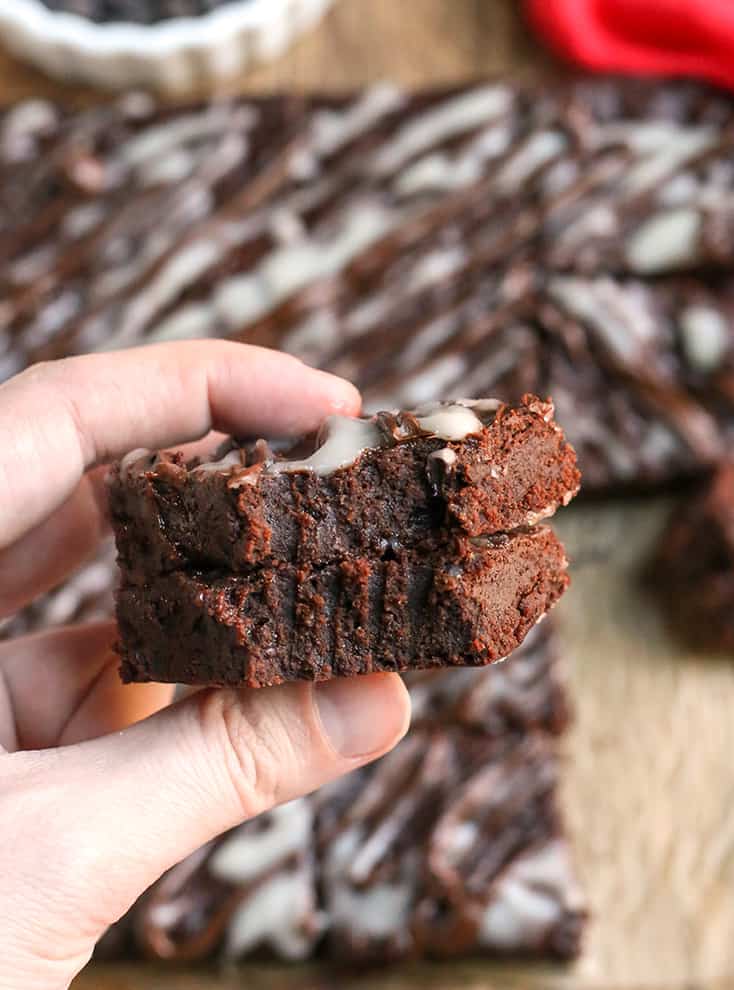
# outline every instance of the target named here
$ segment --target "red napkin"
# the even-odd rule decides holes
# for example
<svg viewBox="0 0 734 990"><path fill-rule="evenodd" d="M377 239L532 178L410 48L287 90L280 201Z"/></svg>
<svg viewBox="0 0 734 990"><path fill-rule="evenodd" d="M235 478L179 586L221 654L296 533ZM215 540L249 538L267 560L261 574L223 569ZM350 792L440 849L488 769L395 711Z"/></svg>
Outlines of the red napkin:
<svg viewBox="0 0 734 990"><path fill-rule="evenodd" d="M695 76L734 88L734 0L525 0L527 12L532 23L555 50L563 56L593 69L625 71L640 74Z"/></svg>

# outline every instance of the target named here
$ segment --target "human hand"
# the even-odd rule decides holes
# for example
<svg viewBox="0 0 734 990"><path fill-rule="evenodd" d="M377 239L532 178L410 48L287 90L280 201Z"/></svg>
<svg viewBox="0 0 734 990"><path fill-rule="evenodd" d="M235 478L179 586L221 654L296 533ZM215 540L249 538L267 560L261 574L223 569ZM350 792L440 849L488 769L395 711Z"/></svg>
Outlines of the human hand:
<svg viewBox="0 0 734 990"><path fill-rule="evenodd" d="M0 646L0 989L53 990L66 987L90 957L95 941L160 874L218 833L281 802L288 801L384 753L404 735L408 717L407 693L396 674L257 690L205 690L171 706L171 685L121 685L117 673L113 622L41 632ZM54 584L92 553L105 528L103 464L133 448L169 446L202 437L213 429L236 433L282 435L313 428L329 412L356 413L360 398L350 385L277 353L226 342L189 342L37 365L0 387L0 615L7 615Z"/></svg>

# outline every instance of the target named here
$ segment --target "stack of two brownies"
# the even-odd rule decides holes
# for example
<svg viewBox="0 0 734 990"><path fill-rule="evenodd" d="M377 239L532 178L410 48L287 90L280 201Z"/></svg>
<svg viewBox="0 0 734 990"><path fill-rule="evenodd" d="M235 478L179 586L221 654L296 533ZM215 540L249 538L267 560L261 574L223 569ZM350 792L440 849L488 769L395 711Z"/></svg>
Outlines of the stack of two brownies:
<svg viewBox="0 0 734 990"><path fill-rule="evenodd" d="M551 531L536 524L572 497L580 484L574 452L554 422L552 404L528 395L514 407L493 401L439 403L410 412L378 414L370 419L330 419L321 435L279 455L263 442L229 445L212 462L134 451L111 477L111 502L123 579L118 598L123 678L257 686L373 671L473 665L475 670L419 670L406 676L413 707L413 729L391 755L321 790L232 830L169 871L103 941L99 953L141 952L158 959L243 958L262 950L284 960L305 959L322 950L330 957L376 962L419 956L443 958L469 952L577 955L585 917L556 802L557 741L569 718L550 628L532 629L568 584L564 551ZM531 632L515 658L500 668L480 668L514 649Z"/></svg>
<svg viewBox="0 0 734 990"><path fill-rule="evenodd" d="M182 454L132 452L112 473L110 494L122 579L118 602L123 680L260 687L287 681L459 665L478 666L507 656L560 596L568 582L564 550L550 529L536 525L575 495L580 481L573 451L554 422L552 404L528 395L516 406L488 400L435 403L410 412L380 413L368 419L332 417L317 436L276 454L265 441L243 444L231 441L210 461L186 460Z"/></svg>

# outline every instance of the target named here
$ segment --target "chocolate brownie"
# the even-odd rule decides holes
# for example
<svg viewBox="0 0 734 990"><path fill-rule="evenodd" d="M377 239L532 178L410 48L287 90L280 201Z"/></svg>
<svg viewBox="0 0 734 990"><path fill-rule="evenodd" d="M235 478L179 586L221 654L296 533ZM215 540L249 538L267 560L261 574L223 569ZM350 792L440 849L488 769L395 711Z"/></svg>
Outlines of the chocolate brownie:
<svg viewBox="0 0 734 990"><path fill-rule="evenodd" d="M496 737L512 733L541 729L550 734L559 735L568 727L571 717L571 708L563 666L561 662L553 617L549 616L531 630L521 645L512 655L511 661L478 668L458 668L450 671L422 670L403 675L411 696L412 727L435 728L448 723Z"/></svg>
<svg viewBox="0 0 734 990"><path fill-rule="evenodd" d="M139 950L151 958L190 961L207 957L217 950L224 958L237 959L260 951L293 962L311 957L326 926L326 915L318 905L313 836L313 803L304 797L273 809L234 829L200 849L165 874L135 906L131 923Z"/></svg>
<svg viewBox="0 0 734 990"><path fill-rule="evenodd" d="M478 669L441 670L408 675L415 721L399 752L309 797L295 801L225 834L171 870L135 905L124 923L120 939L132 930L137 951L156 959L190 961L212 957L240 959L264 952L288 960L316 953L377 962L402 954L444 955L469 952L573 955L577 951L586 912L575 878L554 795L558 770L557 737L568 724L568 708L563 695L563 675L552 620L535 627L515 653L502 664ZM111 952L117 943L108 937L104 949ZM349 844L355 848L354 859L344 854ZM463 841L463 855L451 855ZM408 815L412 827L399 828Z"/></svg>
<svg viewBox="0 0 734 990"><path fill-rule="evenodd" d="M133 451L112 474L109 503L125 582L148 581L154 573L189 567L238 573L279 561L312 567L331 564L351 555L383 555L456 536L485 535L533 525L576 495L580 480L573 451L554 422L552 404L529 395L512 407L493 400L430 404L414 412L380 413L368 420L336 416L327 420L321 435L304 449L275 455L263 441L247 447L230 444L214 461L185 463L180 455Z"/></svg>
<svg viewBox="0 0 734 990"><path fill-rule="evenodd" d="M449 394L491 394L515 401L523 391L557 395L559 419L578 449L588 488L670 482L710 465L712 448L734 425L730 390L722 390L716 360L731 348L730 212L733 99L697 84L595 79L531 88L495 81L412 95L388 84L340 98L278 96L207 103L171 110L135 93L105 107L68 115L46 102L23 103L0 116L0 294L3 298L0 379L34 360L155 340L197 336L230 336L282 348L351 377L367 391L370 409L411 406ZM707 355L697 390L675 370L677 350L668 346L673 286L616 280L612 303L592 273L673 272L683 267L696 271L680 298ZM613 317L617 356L627 347L630 359L621 368L610 358L590 315ZM638 371L667 365L672 356L672 378L665 388ZM591 296L583 317L569 312L568 293ZM577 279L578 289L556 291L558 279ZM706 387L716 378L719 403ZM708 297L703 314L696 309L698 296Z"/></svg>
<svg viewBox="0 0 734 990"><path fill-rule="evenodd" d="M241 575L221 577L178 571L152 577L148 584L122 584L117 597L122 679L126 681L176 681L190 684L269 685L297 679L317 680L380 671L394 671L450 665L480 665L502 658L516 648L529 630L558 599L568 584L564 550L549 528L538 527L466 540L447 551L393 551L389 559L352 557L318 569L282 564Z"/></svg>
<svg viewBox="0 0 734 990"><path fill-rule="evenodd" d="M674 512L660 540L654 556L647 569L646 579L663 607L666 617L675 631L694 648L729 652L734 651L734 464L724 461L696 495L686 498Z"/></svg>
<svg viewBox="0 0 734 990"><path fill-rule="evenodd" d="M548 954L567 959L577 954L586 913L583 898L575 884L566 845L561 836L555 797L559 763L553 743L543 734L495 739L458 729L435 732L414 731L393 751L376 764L324 788L319 797L319 839L325 907L330 919L329 950L333 955L353 961L389 961L416 956L442 958L465 954Z"/></svg>

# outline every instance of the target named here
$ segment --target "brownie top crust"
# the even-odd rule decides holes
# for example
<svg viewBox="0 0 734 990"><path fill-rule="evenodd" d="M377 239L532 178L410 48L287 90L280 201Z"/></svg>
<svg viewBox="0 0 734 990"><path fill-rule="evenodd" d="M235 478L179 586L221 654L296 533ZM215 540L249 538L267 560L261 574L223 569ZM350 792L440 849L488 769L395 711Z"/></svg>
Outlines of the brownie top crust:
<svg viewBox="0 0 734 990"><path fill-rule="evenodd" d="M409 411L381 412L369 417L351 417L335 415L328 417L315 437L313 453L301 458L275 451L264 440L251 445L239 445L232 439L226 442L225 448L215 460L205 461L198 459L187 465L194 474L216 472L228 475L232 484L255 484L259 476L307 471L322 475L353 465L365 451L389 448L421 438L460 441L479 433L494 420L495 414L503 404L499 399L478 400L437 401ZM147 450L140 449L131 452L121 461L120 474L123 478L137 471L156 471L163 462ZM451 464L456 456L448 449L437 452L436 459ZM550 420L553 412L551 405L546 415Z"/></svg>
<svg viewBox="0 0 734 990"><path fill-rule="evenodd" d="M504 532L536 524L570 501L579 488L580 478L573 449L553 419L553 405L529 394L513 406L490 399L430 403L411 411L381 412L366 418L329 417L318 435L307 437L284 449L263 440L245 444L231 440L211 459L186 460L181 453L133 451L113 470L110 480L110 504L124 580L140 584L154 575L186 568L241 573L277 562L320 567L356 555L383 556L400 548L446 546L461 538Z"/></svg>

